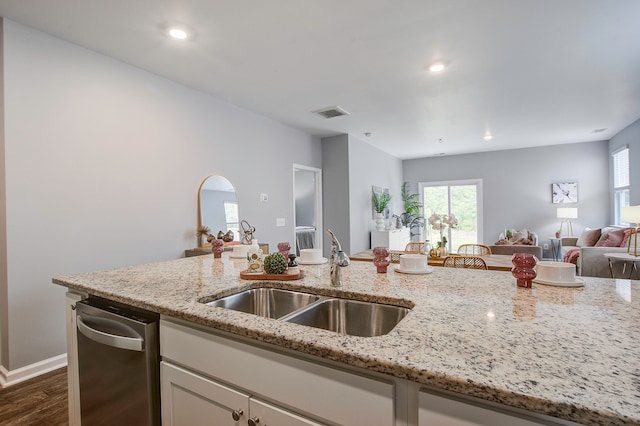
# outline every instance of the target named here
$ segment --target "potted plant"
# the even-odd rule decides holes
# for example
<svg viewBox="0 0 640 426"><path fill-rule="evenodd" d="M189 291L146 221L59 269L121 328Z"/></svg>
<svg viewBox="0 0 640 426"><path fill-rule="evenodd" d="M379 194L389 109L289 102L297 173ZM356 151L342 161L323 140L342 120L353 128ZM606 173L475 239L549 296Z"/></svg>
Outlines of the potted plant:
<svg viewBox="0 0 640 426"><path fill-rule="evenodd" d="M410 236L412 237L419 234L419 230L415 229L424 226L425 217L419 213L422 205L418 200L418 194L411 194L408 187L410 183L404 182L401 189L401 197L403 202L404 212L399 217L400 220L403 226L410 228Z"/></svg>
<svg viewBox="0 0 640 426"><path fill-rule="evenodd" d="M387 208L391 199L390 194L382 192L383 193L377 193L372 190L372 198L374 209L376 213L376 230L382 231L385 227L383 213Z"/></svg>
<svg viewBox="0 0 640 426"><path fill-rule="evenodd" d="M452 213L451 215L434 213L429 217L428 221L433 230L439 231L440 235L440 239L437 243L436 247L433 248L430 253L432 257L444 257L448 255L447 239L443 231L448 227L454 230L458 224L457 218Z"/></svg>

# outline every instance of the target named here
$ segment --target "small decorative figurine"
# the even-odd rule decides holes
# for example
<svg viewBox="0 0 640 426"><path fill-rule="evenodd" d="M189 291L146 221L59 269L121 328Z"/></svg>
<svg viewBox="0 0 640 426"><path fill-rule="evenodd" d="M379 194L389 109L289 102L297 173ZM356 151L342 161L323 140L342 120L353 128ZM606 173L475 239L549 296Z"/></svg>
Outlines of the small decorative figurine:
<svg viewBox="0 0 640 426"><path fill-rule="evenodd" d="M214 258L221 258L221 253L222 255L224 242L222 239L215 239L211 241L212 247L212 252L214 256Z"/></svg>
<svg viewBox="0 0 640 426"><path fill-rule="evenodd" d="M263 253L261 248L259 247L258 240L252 239L251 247L249 249L247 255L248 265L247 272L254 273L258 273L263 272Z"/></svg>
<svg viewBox="0 0 640 426"><path fill-rule="evenodd" d="M228 231L222 238L224 242L230 242L234 240L234 233L232 230L228 230Z"/></svg>
<svg viewBox="0 0 640 426"><path fill-rule="evenodd" d="M375 247L373 250L374 256L373 263L376 267L378 273L387 273L387 268L390 262L388 258L389 254L389 249L385 247Z"/></svg>
<svg viewBox="0 0 640 426"><path fill-rule="evenodd" d="M278 250L282 255L283 255L285 259L288 259L289 257L289 251L291 247L289 242L281 242L277 244Z"/></svg>
<svg viewBox="0 0 640 426"><path fill-rule="evenodd" d="M535 270L533 269L538 260L534 255L526 253L515 253L512 257L512 263L514 266L511 270L513 275L517 280L517 287L530 288L532 287L532 281L537 275Z"/></svg>
<svg viewBox="0 0 640 426"><path fill-rule="evenodd" d="M251 226L246 220L242 220L241 222L241 226L243 234L242 241L243 244L252 244L253 236L255 232L255 227Z"/></svg>
<svg viewBox="0 0 640 426"><path fill-rule="evenodd" d="M217 239L219 239L223 240L225 233L221 230L220 230L217 235Z"/></svg>
<svg viewBox="0 0 640 426"><path fill-rule="evenodd" d="M296 275L300 273L300 272L296 259L297 256L294 254L289 254L288 258L289 258L287 273L290 274Z"/></svg>

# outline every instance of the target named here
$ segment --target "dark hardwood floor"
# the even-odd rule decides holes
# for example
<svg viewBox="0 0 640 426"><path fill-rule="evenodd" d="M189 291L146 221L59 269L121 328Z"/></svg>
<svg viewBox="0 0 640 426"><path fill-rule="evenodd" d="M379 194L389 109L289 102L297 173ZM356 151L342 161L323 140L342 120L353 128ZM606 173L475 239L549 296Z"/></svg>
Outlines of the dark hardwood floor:
<svg viewBox="0 0 640 426"><path fill-rule="evenodd" d="M0 390L0 426L17 425L36 425L57 426L68 425L68 408L66 368L62 368L15 385Z"/></svg>

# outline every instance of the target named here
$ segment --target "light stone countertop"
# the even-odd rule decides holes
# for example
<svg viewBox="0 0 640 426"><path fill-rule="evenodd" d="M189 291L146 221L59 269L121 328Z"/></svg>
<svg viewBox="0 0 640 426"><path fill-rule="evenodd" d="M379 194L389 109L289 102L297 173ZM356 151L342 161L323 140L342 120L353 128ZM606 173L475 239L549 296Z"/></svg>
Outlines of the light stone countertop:
<svg viewBox="0 0 640 426"><path fill-rule="evenodd" d="M452 391L585 424L601 425L640 424L640 281L619 280L585 277L585 288L560 288L534 284L533 289L518 288L510 272L438 268L426 275L408 275L395 272L393 263L386 274L377 274L371 262L354 262L343 270L343 288L330 287L329 264L303 266L306 275L303 280L274 282L241 280L238 273L246 267L246 261L231 259L224 253L222 259L215 259L210 255L55 278L53 282L66 287L324 358ZM211 300L246 288L264 286L289 288L327 295L414 306L410 313L387 335L375 337L355 337L201 304L200 299Z"/></svg>

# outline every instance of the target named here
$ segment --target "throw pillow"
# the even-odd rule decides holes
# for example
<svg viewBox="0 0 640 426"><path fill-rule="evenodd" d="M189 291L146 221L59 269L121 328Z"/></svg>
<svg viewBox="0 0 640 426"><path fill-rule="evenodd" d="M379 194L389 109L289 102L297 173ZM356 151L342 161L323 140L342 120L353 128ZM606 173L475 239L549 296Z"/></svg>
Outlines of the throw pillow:
<svg viewBox="0 0 640 426"><path fill-rule="evenodd" d="M512 241L527 240L528 240L529 235L528 230L524 229L524 230L517 231L513 233L512 240Z"/></svg>
<svg viewBox="0 0 640 426"><path fill-rule="evenodd" d="M620 246L624 239L624 229L618 229L603 234L595 245L597 247L620 247Z"/></svg>
<svg viewBox="0 0 640 426"><path fill-rule="evenodd" d="M601 228L593 229L585 228L585 229L580 236L576 244L577 247L591 247L596 245L601 236Z"/></svg>

